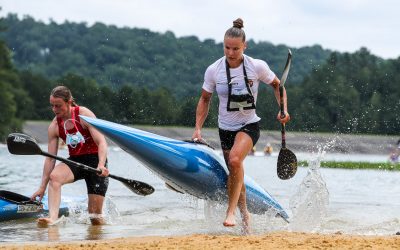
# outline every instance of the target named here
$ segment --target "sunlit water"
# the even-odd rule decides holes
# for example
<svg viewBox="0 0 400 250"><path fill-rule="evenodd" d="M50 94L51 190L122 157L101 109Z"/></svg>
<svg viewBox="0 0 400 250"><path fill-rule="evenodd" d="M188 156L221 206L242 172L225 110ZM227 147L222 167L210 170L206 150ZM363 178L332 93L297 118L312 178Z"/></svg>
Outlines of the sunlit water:
<svg viewBox="0 0 400 250"><path fill-rule="evenodd" d="M329 154L329 145L323 145L320 152L296 154L299 160L308 160L310 167L300 167L295 177L289 180L280 180L276 174L277 151L270 156L248 156L245 161L245 171L279 201L290 216L290 224L271 215L253 215L252 219L254 235L279 230L330 233L342 232L352 234L375 235L391 235L400 230L400 187L399 183L400 173L376 170L319 169L320 160L387 161L387 156L371 155L351 155ZM222 223L226 207L196 199L188 195L183 195L167 189L164 183L131 156L117 148L110 148L109 153L109 163L110 173L146 182L155 187L156 191L152 195L144 197L135 195L119 182L111 179L104 211L108 225L98 226L91 226L85 202L71 203L71 215L58 225L47 228L38 228L34 219L18 220L0 223L0 242L55 241L63 241L88 239L92 240L131 236L170 235L182 235L198 233L215 234L241 234L240 226L233 228L223 228ZM0 145L0 189L28 195L32 194L39 185L42 172L43 156L12 156L4 145ZM63 187L63 196L86 198L86 188L83 180ZM66 156L67 152L62 150L61 155Z"/></svg>

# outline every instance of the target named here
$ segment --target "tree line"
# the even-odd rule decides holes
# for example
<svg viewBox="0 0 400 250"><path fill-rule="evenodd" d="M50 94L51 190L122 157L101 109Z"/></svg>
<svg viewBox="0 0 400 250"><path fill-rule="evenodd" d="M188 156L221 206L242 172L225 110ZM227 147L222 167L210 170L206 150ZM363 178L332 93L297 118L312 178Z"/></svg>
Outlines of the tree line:
<svg viewBox="0 0 400 250"><path fill-rule="evenodd" d="M12 51L12 58L16 68L33 72L54 80L69 73L73 73L89 79L93 79L99 84L118 88L124 85L139 86L145 86L151 89L159 87L164 87L172 92L176 97L191 96L197 92L203 79L204 72L209 64L223 55L223 44L212 39L201 41L195 36L175 37L174 33L169 31L162 33L153 32L147 29L129 28L118 28L114 26L97 23L89 27L86 23L75 23L67 22L60 24L50 21L49 25L27 16L20 20L16 15L10 14L2 21L7 28L0 36L6 43ZM291 74L292 84L298 84L309 74L316 65L320 65L329 57L330 51L324 49L320 46L316 45L311 47L293 48L293 52L296 56ZM274 45L268 42L255 42L249 39L246 54L265 60L269 63L271 69L280 74L284 67L288 47L284 45Z"/></svg>
<svg viewBox="0 0 400 250"><path fill-rule="evenodd" d="M64 84L70 88L78 104L89 107L100 118L121 123L140 124L194 126L196 105L200 94L203 75L207 66L222 55L222 45L210 40L200 41L195 37L176 38L172 32L162 34L143 29L118 28L97 23L90 27L83 23L45 24L28 17L20 20L13 14L1 20L2 28L0 46L0 137L4 138L10 131L20 130L23 119L46 120L53 118L49 103L49 93L55 85ZM400 91L397 86L400 78L400 59L385 60L372 55L365 47L353 53L341 53L324 50L318 46L293 49L293 63L287 84L289 111L293 119L287 126L289 130L325 132L391 134L397 134L400 127ZM287 49L284 45L275 46L267 42L256 43L250 39L247 54L266 60L274 71L279 75L284 65ZM261 124L262 129L278 130L280 125L274 120L279 109L270 87L262 85L258 95L257 112L262 119ZM215 95L206 126L217 127L217 99Z"/></svg>

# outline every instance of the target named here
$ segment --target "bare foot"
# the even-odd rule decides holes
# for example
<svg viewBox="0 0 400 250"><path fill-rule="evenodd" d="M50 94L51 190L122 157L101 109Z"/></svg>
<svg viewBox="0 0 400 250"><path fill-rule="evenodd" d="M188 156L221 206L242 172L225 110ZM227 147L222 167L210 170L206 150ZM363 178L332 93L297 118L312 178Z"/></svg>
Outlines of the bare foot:
<svg viewBox="0 0 400 250"><path fill-rule="evenodd" d="M236 221L235 216L234 214L227 214L227 215L224 222L223 223L224 226L227 227L232 227L236 225Z"/></svg>
<svg viewBox="0 0 400 250"><path fill-rule="evenodd" d="M94 226L98 225L102 225L106 224L104 219L102 218L91 218L90 221L91 219L91 224Z"/></svg>
<svg viewBox="0 0 400 250"><path fill-rule="evenodd" d="M91 224L95 226L96 225L102 225L106 224L106 223L105 219L104 219L102 214L99 214L91 213L90 212L89 217L91 221Z"/></svg>
<svg viewBox="0 0 400 250"><path fill-rule="evenodd" d="M37 220L38 226L43 227L52 226L56 225L60 223L64 223L65 221L65 217L63 214L61 217L56 220L52 220L51 218L40 218Z"/></svg>
<svg viewBox="0 0 400 250"><path fill-rule="evenodd" d="M45 227L50 225L54 223L54 221L52 219L48 218L39 218L37 221L38 226Z"/></svg>

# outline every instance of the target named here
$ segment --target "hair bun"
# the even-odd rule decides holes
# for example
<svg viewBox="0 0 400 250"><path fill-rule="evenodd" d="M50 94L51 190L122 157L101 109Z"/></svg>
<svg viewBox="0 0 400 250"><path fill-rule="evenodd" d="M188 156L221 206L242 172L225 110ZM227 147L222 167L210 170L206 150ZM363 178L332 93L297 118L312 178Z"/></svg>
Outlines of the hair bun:
<svg viewBox="0 0 400 250"><path fill-rule="evenodd" d="M240 18L239 18L234 21L233 22L233 27L238 28L240 29L244 27L243 22L244 21Z"/></svg>

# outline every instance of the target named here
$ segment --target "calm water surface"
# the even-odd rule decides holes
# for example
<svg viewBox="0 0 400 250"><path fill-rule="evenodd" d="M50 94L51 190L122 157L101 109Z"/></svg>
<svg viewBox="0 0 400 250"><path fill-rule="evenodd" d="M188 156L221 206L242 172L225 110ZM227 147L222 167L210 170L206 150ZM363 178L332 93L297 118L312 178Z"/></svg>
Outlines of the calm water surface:
<svg viewBox="0 0 400 250"><path fill-rule="evenodd" d="M250 156L245 159L245 173L250 176L278 200L291 217L291 223L287 224L282 219L267 215L253 215L253 233L257 234L281 230L329 233L337 232L368 235L391 235L400 230L400 173L375 170L318 169L318 160L387 161L387 156L371 155L352 155L330 154L323 155L302 153L297 154L299 160L306 160L311 163L309 168L301 167L294 178L284 181L279 179L276 174L277 151L271 156ZM103 239L130 236L169 235L181 235L197 233L216 234L240 234L240 226L230 230L222 226L225 207L198 200L188 195L183 195L167 189L164 183L131 156L117 148L109 148L109 167L111 173L146 182L154 186L156 190L154 194L146 197L137 196L117 181L110 179L105 210L108 225L98 226L91 226L86 211L86 202L70 203L72 214L60 225L47 228L38 228L34 219L20 220L0 223L0 242L59 241ZM0 145L0 189L7 190L27 195L31 195L40 184L44 156L12 156L4 145ZM86 188L84 182L80 181L63 187L63 197L86 197ZM60 155L67 156L67 151L61 151Z"/></svg>

